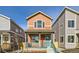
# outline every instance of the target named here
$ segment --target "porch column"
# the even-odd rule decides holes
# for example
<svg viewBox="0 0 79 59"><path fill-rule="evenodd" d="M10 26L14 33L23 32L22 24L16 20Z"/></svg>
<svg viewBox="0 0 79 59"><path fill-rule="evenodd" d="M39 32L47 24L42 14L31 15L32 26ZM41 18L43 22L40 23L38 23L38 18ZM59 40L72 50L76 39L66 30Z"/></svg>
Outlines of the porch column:
<svg viewBox="0 0 79 59"><path fill-rule="evenodd" d="M56 34L52 33L53 37L52 35L52 43L56 42L55 41L55 35Z"/></svg>
<svg viewBox="0 0 79 59"><path fill-rule="evenodd" d="M55 34L51 33L51 45L54 44L55 36Z"/></svg>
<svg viewBox="0 0 79 59"><path fill-rule="evenodd" d="M28 33L28 44L31 44L32 42L30 35Z"/></svg>
<svg viewBox="0 0 79 59"><path fill-rule="evenodd" d="M53 34L51 32L51 41L53 44Z"/></svg>
<svg viewBox="0 0 79 59"><path fill-rule="evenodd" d="M41 34L39 34L39 47L41 47Z"/></svg>
<svg viewBox="0 0 79 59"><path fill-rule="evenodd" d="M9 35L9 43L11 43L11 37L9 33L8 37Z"/></svg>
<svg viewBox="0 0 79 59"><path fill-rule="evenodd" d="M26 36L28 35L25 33L25 49L27 45L26 46L27 42L26 40L27 40Z"/></svg>
<svg viewBox="0 0 79 59"><path fill-rule="evenodd" d="M1 33L1 46L3 43L3 35Z"/></svg>

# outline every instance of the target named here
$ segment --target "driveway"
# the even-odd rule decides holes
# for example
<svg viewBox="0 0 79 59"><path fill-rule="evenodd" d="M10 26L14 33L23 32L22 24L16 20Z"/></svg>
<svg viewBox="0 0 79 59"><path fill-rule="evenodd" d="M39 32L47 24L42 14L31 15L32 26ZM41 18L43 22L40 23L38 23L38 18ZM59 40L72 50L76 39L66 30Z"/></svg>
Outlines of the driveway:
<svg viewBox="0 0 79 59"><path fill-rule="evenodd" d="M76 49L70 49L64 50L61 52L66 53L79 53L79 48L74 48Z"/></svg>

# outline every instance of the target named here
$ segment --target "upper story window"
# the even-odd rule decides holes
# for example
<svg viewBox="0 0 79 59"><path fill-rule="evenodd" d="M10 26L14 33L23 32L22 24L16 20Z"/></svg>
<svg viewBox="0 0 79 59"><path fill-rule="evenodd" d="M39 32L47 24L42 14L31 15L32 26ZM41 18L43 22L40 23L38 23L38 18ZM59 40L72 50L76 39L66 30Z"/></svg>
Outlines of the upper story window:
<svg viewBox="0 0 79 59"><path fill-rule="evenodd" d="M37 21L37 26L38 28L42 28L42 24L43 26L42 21Z"/></svg>
<svg viewBox="0 0 79 59"><path fill-rule="evenodd" d="M74 20L68 20L68 27L72 27L73 29L74 25Z"/></svg>
<svg viewBox="0 0 79 59"><path fill-rule="evenodd" d="M44 22L40 20L39 20L35 22L34 23L34 27L37 28L44 28Z"/></svg>

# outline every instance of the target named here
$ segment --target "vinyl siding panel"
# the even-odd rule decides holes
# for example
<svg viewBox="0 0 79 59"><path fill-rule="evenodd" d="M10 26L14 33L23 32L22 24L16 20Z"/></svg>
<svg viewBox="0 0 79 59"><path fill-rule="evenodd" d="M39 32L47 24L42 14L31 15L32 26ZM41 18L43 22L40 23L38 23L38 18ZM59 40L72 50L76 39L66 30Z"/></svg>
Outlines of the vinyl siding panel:
<svg viewBox="0 0 79 59"><path fill-rule="evenodd" d="M10 20L4 17L0 16L0 30L10 30Z"/></svg>
<svg viewBox="0 0 79 59"><path fill-rule="evenodd" d="M65 44L65 13L63 13L59 19L59 46L63 48L64 48ZM60 40L60 37L63 37L63 42L60 42L61 38Z"/></svg>
<svg viewBox="0 0 79 59"><path fill-rule="evenodd" d="M79 30L79 15L77 15L76 25L76 29Z"/></svg>
<svg viewBox="0 0 79 59"><path fill-rule="evenodd" d="M76 37L76 33L75 28L76 30L76 24L77 14L74 13L67 10L65 12L65 26L66 24L65 29L66 29L65 34L66 38L65 36L65 48L68 49L75 48L76 46L76 40L77 42ZM74 20L75 22L75 27L73 28L69 28L68 25L68 20ZM68 40L68 35L74 35L74 43L69 43Z"/></svg>
<svg viewBox="0 0 79 59"><path fill-rule="evenodd" d="M57 42L58 40L59 47L63 47L64 48L65 43L64 45L65 37L65 13L63 13L56 23L55 23L53 27L53 31L55 32L55 38ZM63 42L61 44L60 40L60 37L63 36Z"/></svg>

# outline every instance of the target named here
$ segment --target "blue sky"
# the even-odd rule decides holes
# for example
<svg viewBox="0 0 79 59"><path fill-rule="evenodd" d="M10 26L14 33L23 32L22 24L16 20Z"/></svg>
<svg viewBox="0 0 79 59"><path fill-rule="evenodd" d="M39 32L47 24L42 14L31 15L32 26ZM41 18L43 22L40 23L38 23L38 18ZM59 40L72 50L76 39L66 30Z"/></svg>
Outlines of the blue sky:
<svg viewBox="0 0 79 59"><path fill-rule="evenodd" d="M27 24L26 26L27 23L26 18L36 12L41 11L45 13L54 19L52 20L55 21L57 17L63 9L65 7L63 6L0 6L0 14L2 14L11 18L12 19L25 30L27 29ZM79 11L79 7L77 6L72 6L71 8L75 9L75 10Z"/></svg>

